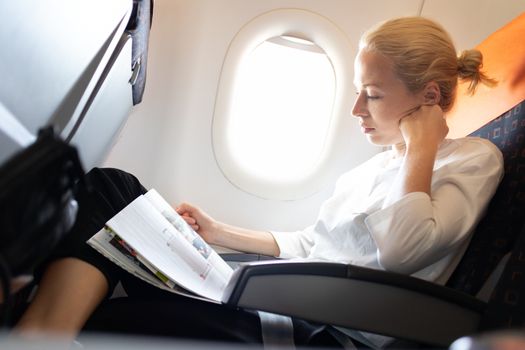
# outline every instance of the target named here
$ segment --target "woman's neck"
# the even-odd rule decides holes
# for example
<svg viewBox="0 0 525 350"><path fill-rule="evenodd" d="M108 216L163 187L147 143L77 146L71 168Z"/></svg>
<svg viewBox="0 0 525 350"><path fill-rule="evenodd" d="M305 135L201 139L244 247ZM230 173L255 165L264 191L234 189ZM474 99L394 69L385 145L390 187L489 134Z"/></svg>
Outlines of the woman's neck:
<svg viewBox="0 0 525 350"><path fill-rule="evenodd" d="M406 151L406 144L403 142L400 143L392 145L392 149L394 152L394 158L400 158L404 156Z"/></svg>

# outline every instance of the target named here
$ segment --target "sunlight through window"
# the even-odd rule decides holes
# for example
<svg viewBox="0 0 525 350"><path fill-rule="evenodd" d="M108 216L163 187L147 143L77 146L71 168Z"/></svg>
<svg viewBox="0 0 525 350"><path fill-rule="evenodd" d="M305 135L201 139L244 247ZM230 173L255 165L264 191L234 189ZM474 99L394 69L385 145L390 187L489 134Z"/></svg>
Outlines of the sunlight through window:
<svg viewBox="0 0 525 350"><path fill-rule="evenodd" d="M332 64L322 49L310 41L286 36L281 36L267 40L259 45L243 60L235 82L228 137L229 147L236 162L248 172L257 177L275 181L288 181L301 178L314 169L322 153L330 124L335 91L335 76Z"/></svg>

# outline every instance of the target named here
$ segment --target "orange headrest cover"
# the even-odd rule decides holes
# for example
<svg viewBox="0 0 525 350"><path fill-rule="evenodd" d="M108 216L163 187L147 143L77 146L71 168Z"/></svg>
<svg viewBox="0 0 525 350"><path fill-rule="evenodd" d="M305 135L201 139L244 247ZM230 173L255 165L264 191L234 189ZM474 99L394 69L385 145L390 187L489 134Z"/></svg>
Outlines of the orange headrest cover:
<svg viewBox="0 0 525 350"><path fill-rule="evenodd" d="M489 77L497 80L498 84L494 87L488 87L482 84L478 85L476 92L472 96L467 93L469 82L459 82L456 101L452 109L447 114L447 120L450 130L448 137L453 138L465 136L508 110L525 99L525 12L505 26L492 34L476 47L483 53L483 70Z"/></svg>

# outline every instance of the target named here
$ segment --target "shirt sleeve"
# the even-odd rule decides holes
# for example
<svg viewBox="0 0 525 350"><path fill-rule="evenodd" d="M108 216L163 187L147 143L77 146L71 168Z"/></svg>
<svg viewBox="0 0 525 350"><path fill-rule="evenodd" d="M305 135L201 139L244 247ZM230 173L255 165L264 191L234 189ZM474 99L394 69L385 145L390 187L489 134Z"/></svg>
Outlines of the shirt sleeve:
<svg viewBox="0 0 525 350"><path fill-rule="evenodd" d="M457 157L442 169L443 176L437 178L432 187L432 197L422 192L409 193L399 200L384 208L371 214L365 219L365 223L377 246L377 256L379 263L384 269L405 274L412 274L438 261L460 246L469 236L485 210L497 187L502 175L503 164L501 153L493 148L482 147L483 152L478 152L466 157Z"/></svg>
<svg viewBox="0 0 525 350"><path fill-rule="evenodd" d="M291 232L282 232L270 231L277 243L280 250L279 258L306 258L314 244L314 240L312 236L313 225L301 231Z"/></svg>

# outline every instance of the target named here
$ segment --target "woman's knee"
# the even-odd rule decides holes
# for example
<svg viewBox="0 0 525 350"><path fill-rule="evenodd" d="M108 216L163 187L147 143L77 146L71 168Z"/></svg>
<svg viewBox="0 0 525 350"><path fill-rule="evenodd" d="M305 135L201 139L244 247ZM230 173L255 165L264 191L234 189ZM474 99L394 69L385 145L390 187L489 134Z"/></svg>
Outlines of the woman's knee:
<svg viewBox="0 0 525 350"><path fill-rule="evenodd" d="M86 178L92 186L105 187L112 187L131 192L136 192L141 194L146 191L136 176L123 170L115 168L101 168L95 167L86 174Z"/></svg>
<svg viewBox="0 0 525 350"><path fill-rule="evenodd" d="M92 168L86 175L87 192L89 197L93 197L97 200L101 200L121 209L140 195L145 193L146 190L135 176L122 170L113 168Z"/></svg>

